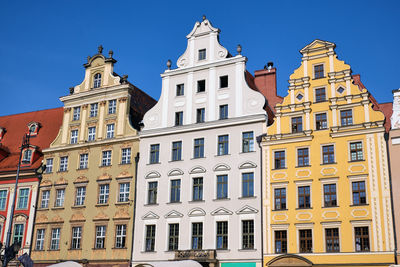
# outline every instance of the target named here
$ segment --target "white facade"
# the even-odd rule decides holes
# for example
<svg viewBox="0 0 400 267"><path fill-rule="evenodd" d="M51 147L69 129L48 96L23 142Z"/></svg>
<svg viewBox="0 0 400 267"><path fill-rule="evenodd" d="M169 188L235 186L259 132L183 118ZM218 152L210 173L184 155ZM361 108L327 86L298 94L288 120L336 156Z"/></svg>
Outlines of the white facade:
<svg viewBox="0 0 400 267"><path fill-rule="evenodd" d="M204 262L198 254L189 251L205 252L216 249L215 258L221 266L225 263L254 263L246 266L262 266L261 185L260 151L255 138L265 132L266 124L265 99L263 95L249 87L245 79L245 66L246 58L239 54L233 57L218 42L219 30L213 27L206 18L201 23L197 22L188 37L188 45L186 51L177 61L177 69L168 69L162 75L162 93L159 101L144 117L144 128L140 135L140 157L137 179L133 261L133 267L137 264L177 259L193 259ZM192 232L193 223L202 223L202 248L197 250L194 244ZM170 243L170 224L179 224L177 251L184 253L179 256ZM217 243L217 222L227 222L227 242L223 231ZM243 242L243 224L250 226L253 222L254 230L247 232L245 238L254 238L253 242ZM202 178L202 186L202 197L194 188L195 178ZM203 139L204 155L198 145L195 153L195 139ZM244 144L243 133L249 133L250 140ZM151 198L154 194L150 187L156 188L157 198ZM227 112L227 118L220 120L221 113ZM178 149L173 149L173 142L182 142L175 144ZM217 263L209 261L211 266ZM181 157L178 156L181 147Z"/></svg>

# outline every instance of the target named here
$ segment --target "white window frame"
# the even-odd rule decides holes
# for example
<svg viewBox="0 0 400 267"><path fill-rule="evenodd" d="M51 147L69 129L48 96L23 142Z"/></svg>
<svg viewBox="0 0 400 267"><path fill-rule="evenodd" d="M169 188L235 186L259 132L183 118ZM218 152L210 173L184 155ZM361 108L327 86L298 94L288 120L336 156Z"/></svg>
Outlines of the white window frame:
<svg viewBox="0 0 400 267"><path fill-rule="evenodd" d="M320 159L321 165L326 165L333 164L337 163L337 160L336 155L337 157L336 148L336 143L323 143L325 144L320 144ZM334 161L330 163L324 163L323 158L323 147L326 146L331 146L329 145L333 145L334 151Z"/></svg>
<svg viewBox="0 0 400 267"><path fill-rule="evenodd" d="M310 167L311 165L311 151L310 146L299 146L301 147L297 147L295 148L296 154L295 152L296 163L296 167L301 168ZM304 149L307 148L308 150L308 165L299 166L298 163L299 163L298 160L298 150L300 149Z"/></svg>
<svg viewBox="0 0 400 267"><path fill-rule="evenodd" d="M88 168L88 164L89 154L87 153L81 153L83 154L79 154L79 169L86 169Z"/></svg>
<svg viewBox="0 0 400 267"><path fill-rule="evenodd" d="M346 143L348 143L348 161L351 162L356 162L363 161L365 160L365 156L364 141L361 139L358 139L354 140L350 140ZM351 156L351 144L354 143L359 143L357 142L361 142L362 148L362 158L363 159L359 160L352 161Z"/></svg>
<svg viewBox="0 0 400 267"><path fill-rule="evenodd" d="M338 253L342 252L342 247L341 228L341 223L340 221L337 221L333 222L321 222L323 232L323 236L324 252L329 253ZM338 228L339 238L339 251L337 252L329 252L327 251L326 242L326 229L330 229L331 228Z"/></svg>
<svg viewBox="0 0 400 267"><path fill-rule="evenodd" d="M314 113L314 129L318 131L326 130L329 129L329 115L328 117L329 113L326 111L322 112L318 112ZM327 124L326 128L322 129L317 129L316 121L317 123L316 116L321 114L325 114L326 116L326 124Z"/></svg>
<svg viewBox="0 0 400 267"><path fill-rule="evenodd" d="M82 249L82 235L83 227L79 225L80 226L72 226L71 233L71 245L70 249L74 250L78 250ZM74 246L74 240L76 240L76 244L74 248L73 244ZM75 232L74 230L76 229L77 231Z"/></svg>
<svg viewBox="0 0 400 267"><path fill-rule="evenodd" d="M128 148L122 148L121 151L121 164L130 164L131 162L131 149L130 147Z"/></svg>
<svg viewBox="0 0 400 267"><path fill-rule="evenodd" d="M95 225L95 243L94 248L97 249L105 249L106 247L106 238L107 226L105 225ZM101 238L102 240L102 245L101 247L97 247L97 240ZM100 228L100 235L98 235L99 231L98 233L97 228Z"/></svg>
<svg viewBox="0 0 400 267"><path fill-rule="evenodd" d="M90 108L89 117L94 118L92 117L97 117L98 113L98 103L92 103L91 105L90 103Z"/></svg>
<svg viewBox="0 0 400 267"><path fill-rule="evenodd" d="M356 251L355 242L355 227L368 227L369 235L369 247L370 245L369 252L374 251L375 251L375 248L373 246L371 231L372 224L370 220L360 220L358 221L350 221L350 222L352 226L352 241L353 251L357 253L369 253L366 251Z"/></svg>
<svg viewBox="0 0 400 267"><path fill-rule="evenodd" d="M117 100L115 99L111 99L113 100L109 100L108 103L108 114L115 114L117 109ZM114 104L111 104L112 103Z"/></svg>
<svg viewBox="0 0 400 267"><path fill-rule="evenodd" d="M125 248L127 246L126 241L127 243L127 224L116 224L115 227L115 248ZM125 238L124 246L117 246L118 242L118 239L121 239L122 242L123 237L124 238ZM123 226L124 229L121 229L121 233L119 235L118 232L118 226Z"/></svg>
<svg viewBox="0 0 400 267"><path fill-rule="evenodd" d="M54 159L52 158L47 158L46 161L46 168L45 173L52 173L53 171L53 167Z"/></svg>
<svg viewBox="0 0 400 267"><path fill-rule="evenodd" d="M341 194L338 194L339 190L338 185L338 177L333 177L335 178L320 178L321 188L321 193L322 191L321 198L321 203L323 208L337 208L340 206L339 203L339 195ZM337 205L335 206L325 206L324 189L324 185L328 185L326 184L336 184L336 199Z"/></svg>
<svg viewBox="0 0 400 267"><path fill-rule="evenodd" d="M60 248L60 243L61 231L61 227L53 227L55 228L51 228L50 236L50 240L49 249L50 251L59 250ZM53 241L57 242L55 243L56 247L53 247ZM55 234L57 235L54 235Z"/></svg>
<svg viewBox="0 0 400 267"><path fill-rule="evenodd" d="M42 189L41 194L40 207L41 209L45 209L49 208L50 199L50 195L51 193L50 188L47 188L43 190ZM47 192L48 192L48 194L46 193L46 195L43 193Z"/></svg>
<svg viewBox="0 0 400 267"><path fill-rule="evenodd" d="M106 139L109 139L114 138L115 124L113 123L109 124L107 124L106 127Z"/></svg>
<svg viewBox="0 0 400 267"><path fill-rule="evenodd" d="M312 187L312 180L305 180L303 181L295 181L296 189L296 208L299 209L306 209L304 210L312 209L313 207ZM298 187L309 186L310 188L310 207L306 208L300 208L299 205Z"/></svg>
<svg viewBox="0 0 400 267"><path fill-rule="evenodd" d="M368 175L362 174L364 175L355 175L347 176L349 180L350 196L350 200L351 206L358 206L369 205L369 188L368 179ZM357 182L360 181L364 181L365 185L366 203L364 204L358 205L354 205L353 199L353 195L352 182Z"/></svg>
<svg viewBox="0 0 400 267"><path fill-rule="evenodd" d="M104 150L106 151L102 151L102 156L101 165L102 167L111 166L112 162L112 150Z"/></svg>
<svg viewBox="0 0 400 267"><path fill-rule="evenodd" d="M54 207L64 207L65 201L65 189L64 187L62 188L56 188L56 195L55 200ZM58 194L58 192L63 192L62 194Z"/></svg>
<svg viewBox="0 0 400 267"><path fill-rule="evenodd" d="M67 171L68 167L68 156L64 156L60 157L60 162L59 171L62 172Z"/></svg>
<svg viewBox="0 0 400 267"><path fill-rule="evenodd" d="M118 197L117 202L129 202L130 200L130 188L131 190L130 182L120 182L118 185ZM126 186L125 185L123 189L122 186L127 184L128 186L128 190L126 190ZM122 199L123 201L121 201L121 197ZM120 190L125 189L122 191Z"/></svg>
<svg viewBox="0 0 400 267"><path fill-rule="evenodd" d="M98 196L98 200L97 204L108 204L109 200L110 190L110 184L108 183L99 184L99 186L98 190L99 190ZM101 189L104 185L104 191L102 194L102 189ZM103 196L104 200L102 202L102 198Z"/></svg>
<svg viewBox="0 0 400 267"><path fill-rule="evenodd" d="M88 139L89 143L91 141L95 141L96 137L96 126L91 126L93 127L88 127ZM91 130L94 129L94 131Z"/></svg>
<svg viewBox="0 0 400 267"><path fill-rule="evenodd" d="M273 208L272 207L272 211L277 211L288 210L288 183L290 182L277 182L275 183L271 183L272 191L272 202L271 204ZM286 192L286 209L278 209L280 210L275 209L275 189L282 189L280 188L285 188Z"/></svg>
<svg viewBox="0 0 400 267"><path fill-rule="evenodd" d="M41 228L36 230L36 235L35 250L40 251L44 250L45 233L46 232L44 228ZM41 234L39 237L39 230ZM0 233L1 235L1 231Z"/></svg>
<svg viewBox="0 0 400 267"><path fill-rule="evenodd" d="M314 223L295 223L297 238L297 253L302 254L311 254L315 253L315 236L314 227ZM310 228L312 235L312 251L310 252L304 253L306 252L300 252L300 236L299 231L302 230L309 230Z"/></svg>
<svg viewBox="0 0 400 267"><path fill-rule="evenodd" d="M78 107L74 107L73 109L73 113L72 120L75 121L80 120L80 114L81 108L79 105Z"/></svg>
<svg viewBox="0 0 400 267"><path fill-rule="evenodd" d="M86 194L86 186L78 186L76 187L75 198L75 206L83 206L85 202Z"/></svg>
<svg viewBox="0 0 400 267"><path fill-rule="evenodd" d="M272 254L278 254L276 253L275 240L275 231L286 231L287 239L287 253L289 253L290 243L290 237L289 224L271 224L272 240Z"/></svg>

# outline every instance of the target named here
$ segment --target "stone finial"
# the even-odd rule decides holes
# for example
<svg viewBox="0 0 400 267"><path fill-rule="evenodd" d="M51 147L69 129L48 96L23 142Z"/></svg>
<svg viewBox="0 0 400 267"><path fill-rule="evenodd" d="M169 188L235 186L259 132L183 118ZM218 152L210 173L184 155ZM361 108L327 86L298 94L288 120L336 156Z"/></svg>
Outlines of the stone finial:
<svg viewBox="0 0 400 267"><path fill-rule="evenodd" d="M168 60L167 63L167 67L169 71L171 68L172 63L171 60Z"/></svg>
<svg viewBox="0 0 400 267"><path fill-rule="evenodd" d="M69 90L70 94L72 95L74 92L74 87L70 87Z"/></svg>
<svg viewBox="0 0 400 267"><path fill-rule="evenodd" d="M128 80L128 75L123 75L121 79L121 84L127 84L128 83L127 78Z"/></svg>
<svg viewBox="0 0 400 267"><path fill-rule="evenodd" d="M103 50L103 48L101 44L99 47L98 45L98 54L101 54Z"/></svg>
<svg viewBox="0 0 400 267"><path fill-rule="evenodd" d="M206 15L203 15L202 18L203 21L207 20L206 19Z"/></svg>
<svg viewBox="0 0 400 267"><path fill-rule="evenodd" d="M241 45L239 44L238 43L237 48L238 55L241 55L242 49Z"/></svg>
<svg viewBox="0 0 400 267"><path fill-rule="evenodd" d="M113 54L113 51L111 50L108 52L109 58L112 58Z"/></svg>

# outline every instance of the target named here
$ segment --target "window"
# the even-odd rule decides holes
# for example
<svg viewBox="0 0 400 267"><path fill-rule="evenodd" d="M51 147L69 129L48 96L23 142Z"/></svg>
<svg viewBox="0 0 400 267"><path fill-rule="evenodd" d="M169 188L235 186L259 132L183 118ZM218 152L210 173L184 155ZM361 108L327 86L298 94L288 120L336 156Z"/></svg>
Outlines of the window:
<svg viewBox="0 0 400 267"><path fill-rule="evenodd" d="M94 141L95 139L96 131L96 127L89 127L88 130L88 141Z"/></svg>
<svg viewBox="0 0 400 267"><path fill-rule="evenodd" d="M355 239L355 248L357 252L368 251L370 250L369 243L369 230L368 226L364 227L354 227Z"/></svg>
<svg viewBox="0 0 400 267"><path fill-rule="evenodd" d="M176 85L176 96L183 96L184 94L184 84L180 84Z"/></svg>
<svg viewBox="0 0 400 267"><path fill-rule="evenodd" d="M285 151L275 151L274 154L275 169L281 169L285 168Z"/></svg>
<svg viewBox="0 0 400 267"><path fill-rule="evenodd" d="M148 204L156 204L157 202L157 196L158 186L158 182L149 182L148 185Z"/></svg>
<svg viewBox="0 0 400 267"><path fill-rule="evenodd" d="M171 251L178 250L179 242L179 224L175 223L173 224L169 224L169 241L168 250Z"/></svg>
<svg viewBox="0 0 400 267"><path fill-rule="evenodd" d="M131 148L123 148L122 151L121 164L130 164L131 162Z"/></svg>
<svg viewBox="0 0 400 267"><path fill-rule="evenodd" d="M324 65L322 64L318 64L320 65L315 65L314 68L314 78L316 79L325 77L324 76Z"/></svg>
<svg viewBox="0 0 400 267"><path fill-rule="evenodd" d="M325 236L326 248L326 252L338 252L340 251L339 234L339 229L337 228L329 228L325 229Z"/></svg>
<svg viewBox="0 0 400 267"><path fill-rule="evenodd" d="M227 221L223 221L221 222L217 222L217 230L216 243L217 241L216 248L219 249L227 249L228 247L228 223Z"/></svg>
<svg viewBox="0 0 400 267"><path fill-rule="evenodd" d="M194 158L203 158L204 156L204 138L197 138L199 139L194 139Z"/></svg>
<svg viewBox="0 0 400 267"><path fill-rule="evenodd" d="M97 117L98 111L98 103L92 103L94 104L90 104L90 112L89 117Z"/></svg>
<svg viewBox="0 0 400 267"><path fill-rule="evenodd" d="M87 169L88 167L88 154L86 153L84 154L80 154L80 158L79 169Z"/></svg>
<svg viewBox="0 0 400 267"><path fill-rule="evenodd" d="M242 223L242 249L254 249L254 221L252 220L243 220Z"/></svg>
<svg viewBox="0 0 400 267"><path fill-rule="evenodd" d="M116 125L112 124L107 124L106 129L106 138L109 139L114 137L114 129L115 127L114 126Z"/></svg>
<svg viewBox="0 0 400 267"><path fill-rule="evenodd" d="M205 108L199 108L198 110L197 108L196 117L196 123L200 123L205 122Z"/></svg>
<svg viewBox="0 0 400 267"><path fill-rule="evenodd" d="M342 87L340 85L339 88L337 90L338 93L341 94L346 90Z"/></svg>
<svg viewBox="0 0 400 267"><path fill-rule="evenodd" d="M177 179L179 180L171 180L171 185L170 198L170 202L180 202L180 192L181 180Z"/></svg>
<svg viewBox="0 0 400 267"><path fill-rule="evenodd" d="M299 186L298 189L298 208L309 208L311 207L310 198L310 186Z"/></svg>
<svg viewBox="0 0 400 267"><path fill-rule="evenodd" d="M200 49L198 52L198 58L199 62L201 60L205 60L206 58L206 49Z"/></svg>
<svg viewBox="0 0 400 267"><path fill-rule="evenodd" d="M335 162L334 147L334 145L325 145L327 146L323 146L322 148L323 164L330 164Z"/></svg>
<svg viewBox="0 0 400 267"><path fill-rule="evenodd" d="M64 205L65 193L65 189L57 189L56 192L56 196L55 207L63 207Z"/></svg>
<svg viewBox="0 0 400 267"><path fill-rule="evenodd" d="M309 149L307 148L300 148L298 149L297 150L297 154L298 166L300 167L305 166L309 166Z"/></svg>
<svg viewBox="0 0 400 267"><path fill-rule="evenodd" d="M19 243L23 248L24 244L21 242L23 242L24 230L24 224L15 224L14 227L14 231L13 242L14 244Z"/></svg>
<svg viewBox="0 0 400 267"><path fill-rule="evenodd" d="M218 136L218 155L227 155L228 153L229 140L229 136L227 135L220 135L222 136Z"/></svg>
<svg viewBox="0 0 400 267"><path fill-rule="evenodd" d="M126 238L126 225L124 224L122 225L117 225L116 228L116 234L115 247L118 248L125 248Z"/></svg>
<svg viewBox="0 0 400 267"><path fill-rule="evenodd" d="M60 228L53 228L51 232L50 249L51 250L59 250L60 234Z"/></svg>
<svg viewBox="0 0 400 267"><path fill-rule="evenodd" d="M291 118L292 132L293 133L298 133L303 131L302 121L302 117L293 117L295 118Z"/></svg>
<svg viewBox="0 0 400 267"><path fill-rule="evenodd" d="M201 222L197 222L199 223L192 223L192 249L195 250L201 250L202 248L203 229L203 223Z"/></svg>
<svg viewBox="0 0 400 267"><path fill-rule="evenodd" d="M315 115L316 123L316 130L320 130L327 129L327 118L326 113L319 113L321 114L317 114Z"/></svg>
<svg viewBox="0 0 400 267"><path fill-rule="evenodd" d="M345 126L352 125L353 123L352 115L352 111L351 109L349 110L343 110L340 112L341 118L341 126Z"/></svg>
<svg viewBox="0 0 400 267"><path fill-rule="evenodd" d="M254 195L254 173L243 173L242 176L242 197L253 197Z"/></svg>
<svg viewBox="0 0 400 267"><path fill-rule="evenodd" d="M82 228L83 227L72 227L72 236L71 249L80 249L81 247Z"/></svg>
<svg viewBox="0 0 400 267"><path fill-rule="evenodd" d="M37 126L38 125L34 124L30 126L29 127L29 134L31 135L35 135L36 133L35 132L37 128Z"/></svg>
<svg viewBox="0 0 400 267"><path fill-rule="evenodd" d="M200 80L198 81L197 82L197 92L205 92L206 88L206 81L204 80Z"/></svg>
<svg viewBox="0 0 400 267"><path fill-rule="evenodd" d="M27 209L28 205L29 193L29 188L21 188L20 190L19 188L18 198L18 202L17 209Z"/></svg>
<svg viewBox="0 0 400 267"><path fill-rule="evenodd" d="M75 206L80 206L84 205L86 192L86 187L77 187L76 189L76 193Z"/></svg>
<svg viewBox="0 0 400 267"><path fill-rule="evenodd" d="M197 178L193 178L193 201L201 201L203 198L203 178L201 177Z"/></svg>
<svg viewBox="0 0 400 267"><path fill-rule="evenodd" d="M365 181L355 181L357 182L352 182L352 191L353 201L353 205L362 205L367 203L366 200L366 196Z"/></svg>
<svg viewBox="0 0 400 267"><path fill-rule="evenodd" d="M38 229L37 232L36 237L36 241L35 250L43 250L44 248L44 243L45 229Z"/></svg>
<svg viewBox="0 0 400 267"><path fill-rule="evenodd" d="M46 160L46 168L45 173L51 173L53 170L53 158L49 158L47 159Z"/></svg>
<svg viewBox="0 0 400 267"><path fill-rule="evenodd" d="M350 157L351 161L358 161L363 160L363 153L362 142L354 142L350 143Z"/></svg>
<svg viewBox="0 0 400 267"><path fill-rule="evenodd" d="M154 164L159 162L159 155L160 145L158 144L154 144L150 146L150 164Z"/></svg>
<svg viewBox="0 0 400 267"><path fill-rule="evenodd" d="M99 196L98 203L100 204L104 204L108 203L109 195L109 184L102 184L100 185L99 186Z"/></svg>
<svg viewBox="0 0 400 267"><path fill-rule="evenodd" d="M286 209L286 188L275 188L274 191L275 206L275 210L282 210Z"/></svg>
<svg viewBox="0 0 400 267"><path fill-rule="evenodd" d="M325 88L318 88L316 89L315 90L315 102L322 102L326 100L326 95Z"/></svg>
<svg viewBox="0 0 400 267"><path fill-rule="evenodd" d="M44 190L43 192L42 190L41 201L40 208L48 208L49 206L50 194L50 190Z"/></svg>
<svg viewBox="0 0 400 267"><path fill-rule="evenodd" d="M70 140L70 144L76 144L78 141L78 130L71 130Z"/></svg>
<svg viewBox="0 0 400 267"><path fill-rule="evenodd" d="M180 112L176 112L175 115L175 126L179 126L183 125L183 113L181 110Z"/></svg>
<svg viewBox="0 0 400 267"><path fill-rule="evenodd" d="M101 249L105 248L105 242L106 230L106 226L96 226L96 231L95 248L97 249Z"/></svg>
<svg viewBox="0 0 400 267"><path fill-rule="evenodd" d="M299 237L300 249L300 253L311 253L312 251L312 230L310 229L305 229L303 230L299 230Z"/></svg>
<svg viewBox="0 0 400 267"><path fill-rule="evenodd" d="M181 141L177 141L172 143L172 161L176 161L181 160L182 144L182 142Z"/></svg>
<svg viewBox="0 0 400 267"><path fill-rule="evenodd" d="M228 197L228 176L226 175L218 175L217 178L217 199L223 199Z"/></svg>
<svg viewBox="0 0 400 267"><path fill-rule="evenodd" d="M323 186L324 194L324 207L332 207L337 206L336 191L336 184L326 184Z"/></svg>
<svg viewBox="0 0 400 267"><path fill-rule="evenodd" d="M109 100L108 103L108 114L115 114L116 112L116 108L117 108L116 104L116 100L114 98L113 100Z"/></svg>
<svg viewBox="0 0 400 267"><path fill-rule="evenodd" d="M67 171L68 160L68 156L62 156L64 157L60 157L60 163L59 170L60 172Z"/></svg>
<svg viewBox="0 0 400 267"><path fill-rule="evenodd" d="M280 231L275 231L275 253L280 254L287 253L287 231L285 230L278 230Z"/></svg>
<svg viewBox="0 0 400 267"><path fill-rule="evenodd" d="M32 150L28 149L26 149L23 154L23 157L21 163L24 164L30 164L32 155Z"/></svg>
<svg viewBox="0 0 400 267"><path fill-rule="evenodd" d="M119 186L119 195L118 202L125 202L129 201L130 187L130 183L120 183Z"/></svg>
<svg viewBox="0 0 400 267"><path fill-rule="evenodd" d="M253 132L243 132L242 135L242 152L245 153L254 151L254 136Z"/></svg>
<svg viewBox="0 0 400 267"><path fill-rule="evenodd" d="M110 150L106 150L108 151L102 151L102 166L110 166L111 164L112 151Z"/></svg>
<svg viewBox="0 0 400 267"><path fill-rule="evenodd" d="M145 247L145 251L154 251L155 247L155 236L156 226L154 225L146 225L146 234Z"/></svg>
<svg viewBox="0 0 400 267"><path fill-rule="evenodd" d="M74 107L73 110L73 120L75 121L80 119L80 107Z"/></svg>
<svg viewBox="0 0 400 267"><path fill-rule="evenodd" d="M225 119L229 118L228 117L228 105L220 105L219 108L219 118L220 120Z"/></svg>
<svg viewBox="0 0 400 267"><path fill-rule="evenodd" d="M8 192L7 190L0 190L0 210L5 210L7 198Z"/></svg>
<svg viewBox="0 0 400 267"><path fill-rule="evenodd" d="M102 74L98 73L96 75L95 73L93 87L96 88L100 87L101 85L101 75Z"/></svg>
<svg viewBox="0 0 400 267"><path fill-rule="evenodd" d="M227 88L228 86L228 76L226 75L224 76L220 76L219 79L220 84L220 88Z"/></svg>

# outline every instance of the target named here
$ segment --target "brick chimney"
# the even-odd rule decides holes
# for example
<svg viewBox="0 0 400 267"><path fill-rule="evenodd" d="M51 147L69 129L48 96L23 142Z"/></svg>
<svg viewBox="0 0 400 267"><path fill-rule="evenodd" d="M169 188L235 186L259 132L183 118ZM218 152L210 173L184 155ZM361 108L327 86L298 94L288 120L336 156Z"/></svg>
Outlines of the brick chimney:
<svg viewBox="0 0 400 267"><path fill-rule="evenodd" d="M265 69L260 70L256 70L254 74L255 78L254 81L257 88L265 97L268 101L269 105L273 110L275 113L275 105L283 100L283 98L277 95L276 71L276 68L273 67L273 63L268 61L268 65L263 68Z"/></svg>

